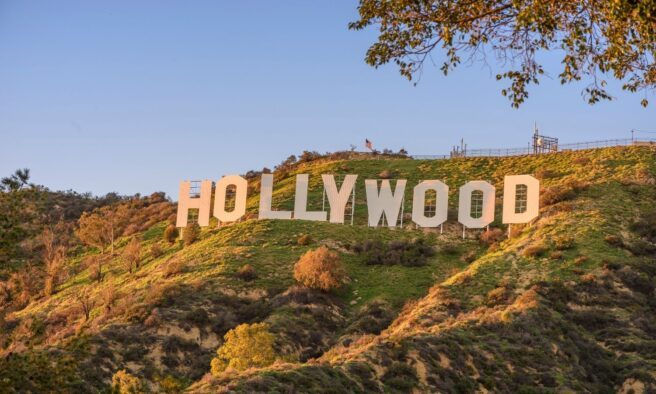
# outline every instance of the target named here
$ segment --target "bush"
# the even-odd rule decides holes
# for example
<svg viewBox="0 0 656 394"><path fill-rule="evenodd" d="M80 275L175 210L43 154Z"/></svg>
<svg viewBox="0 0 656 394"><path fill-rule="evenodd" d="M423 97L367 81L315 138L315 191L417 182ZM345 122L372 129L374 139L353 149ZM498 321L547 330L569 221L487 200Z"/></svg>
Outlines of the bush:
<svg viewBox="0 0 656 394"><path fill-rule="evenodd" d="M397 264L405 266L424 266L427 262L427 258L435 255L435 250L424 243L423 239L416 239L412 241L402 240L397 240L385 243L379 240L368 240L353 246L353 250L357 253L364 256L365 263L369 265L393 265Z"/></svg>
<svg viewBox="0 0 656 394"><path fill-rule="evenodd" d="M132 375L125 370L120 370L113 375L112 379L111 394L136 394L144 392L144 388L141 382L136 376Z"/></svg>
<svg viewBox="0 0 656 394"><path fill-rule="evenodd" d="M585 157L577 157L573 159L572 158L572 163L575 164L582 166L588 165L591 161L589 158Z"/></svg>
<svg viewBox="0 0 656 394"><path fill-rule="evenodd" d="M150 247L150 253L152 257L156 259L157 258L163 255L163 250L159 244L157 242Z"/></svg>
<svg viewBox="0 0 656 394"><path fill-rule="evenodd" d="M630 229L637 234L642 237L651 242L656 242L656 211L645 214L643 217L642 217L630 225Z"/></svg>
<svg viewBox="0 0 656 394"><path fill-rule="evenodd" d="M536 243L538 244L534 244L527 247L522 251L522 255L525 257L538 257L542 255L547 251L546 247L542 244L540 243Z"/></svg>
<svg viewBox="0 0 656 394"><path fill-rule="evenodd" d="M178 258L174 257L167 262L164 268L163 275L166 278L177 275L183 273L186 269L186 265L184 261Z"/></svg>
<svg viewBox="0 0 656 394"><path fill-rule="evenodd" d="M461 256L460 260L467 263L471 263L471 262L475 261L477 256L475 251L470 251L465 253Z"/></svg>
<svg viewBox="0 0 656 394"><path fill-rule="evenodd" d="M487 297L488 305L492 306L500 304L504 302L508 299L510 293L508 288L504 286L500 286L491 290L487 293Z"/></svg>
<svg viewBox="0 0 656 394"><path fill-rule="evenodd" d="M549 178L553 178L557 175L554 171L546 169L540 169L535 172L535 177L540 180L549 179Z"/></svg>
<svg viewBox="0 0 656 394"><path fill-rule="evenodd" d="M179 235L179 232L177 228L174 224L169 224L165 229L164 234L164 238L167 242L171 244L175 242Z"/></svg>
<svg viewBox="0 0 656 394"><path fill-rule="evenodd" d="M557 260L562 259L563 255L563 254L561 251L557 250L558 251L553 251L549 256L549 258L553 260Z"/></svg>
<svg viewBox="0 0 656 394"><path fill-rule="evenodd" d="M311 237L307 234L302 234L297 240L297 244L302 246L306 246L310 244L312 241Z"/></svg>
<svg viewBox="0 0 656 394"><path fill-rule="evenodd" d="M393 175L391 171L386 169L379 173L378 176L381 179L388 179L392 178Z"/></svg>
<svg viewBox="0 0 656 394"><path fill-rule="evenodd" d="M615 235L606 235L604 239L606 243L607 243L612 246L618 247L622 247L623 246L623 242L621 238Z"/></svg>
<svg viewBox="0 0 656 394"><path fill-rule="evenodd" d="M554 240L555 246L557 250L565 250L570 249L574 247L574 238L569 236L563 236L559 237L556 237Z"/></svg>
<svg viewBox="0 0 656 394"><path fill-rule="evenodd" d="M573 189L567 187L562 185L556 185L551 187L547 188L542 191L540 205L543 206L547 206L555 204L564 201L573 199L576 195Z"/></svg>
<svg viewBox="0 0 656 394"><path fill-rule="evenodd" d="M198 238L200 232L200 228L198 224L194 222L194 224L188 226L184 228L183 233L183 241L185 246L188 246L194 243Z"/></svg>
<svg viewBox="0 0 656 394"><path fill-rule="evenodd" d="M320 248L306 252L298 261L294 267L294 278L303 285L309 288L319 289L323 291L328 291L339 287L346 282L346 274L342 266L340 258L338 253L330 250L327 247L323 246Z"/></svg>
<svg viewBox="0 0 656 394"><path fill-rule="evenodd" d="M409 392L417 385L418 381L415 369L407 364L402 362L394 362L387 370L382 377L382 380L386 386L388 386L401 392Z"/></svg>
<svg viewBox="0 0 656 394"><path fill-rule="evenodd" d="M238 271L236 275L237 278L242 280L245 281L251 281L257 278L257 274L253 266L249 264L244 264Z"/></svg>
<svg viewBox="0 0 656 394"><path fill-rule="evenodd" d="M217 355L211 362L211 373L216 376L228 368L232 368L238 370L244 370L253 367L259 368L270 365L275 361L276 355L273 347L274 341L274 336L268 331L269 327L266 323L259 323L249 324L245 323L240 325L226 333L224 337L225 342L217 351Z"/></svg>
<svg viewBox="0 0 656 394"><path fill-rule="evenodd" d="M487 245L491 245L499 242L503 240L505 233L499 228L491 228L483 232L480 236L481 241Z"/></svg>

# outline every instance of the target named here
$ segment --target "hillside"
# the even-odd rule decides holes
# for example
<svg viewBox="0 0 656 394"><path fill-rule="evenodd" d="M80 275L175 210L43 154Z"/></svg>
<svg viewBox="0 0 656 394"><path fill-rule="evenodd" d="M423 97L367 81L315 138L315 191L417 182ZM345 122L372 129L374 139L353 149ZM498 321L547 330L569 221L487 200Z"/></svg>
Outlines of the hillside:
<svg viewBox="0 0 656 394"><path fill-rule="evenodd" d="M8 264L2 272L0 392L107 392L115 374L122 369L142 381L142 390L157 392L214 392L218 391L261 392L650 392L656 391L656 158L651 147L621 147L528 157L484 158L420 161L394 157L342 159L328 157L282 166L275 173L274 207L292 209L295 173L310 173L310 208L321 209L321 173L359 174L359 179L386 177L407 179L409 187L424 179L442 179L450 188L450 214L443 232L416 229L406 216L403 229L367 228L364 183L357 182L354 225L252 219L259 203L256 193L250 193L248 203L251 218L235 224L203 228L197 241L187 245L163 240L174 205L157 196L108 202L102 206L129 210L132 229L117 239L114 254L72 240L65 256L66 277L48 297L40 290L31 292L18 304L19 273L27 269L25 263ZM276 363L267 367L210 374L210 363L227 332L241 323L267 322L275 339ZM500 214L503 175L533 174L542 181L540 217L526 226L513 226L511 239L506 237ZM469 229L465 240L455 219L458 187L468 180L488 180L497 187L497 216L490 232ZM339 253L350 282L330 293L300 287L293 278L293 266L304 253L323 245ZM366 242L423 244L435 250L416 266L397 264L371 265L359 250ZM127 268L122 254L134 238L142 245L138 266ZM238 272L249 263L257 276L246 281ZM96 256L103 256L103 276L94 271ZM405 212L410 212L412 186L406 189ZM258 191L257 177L250 177L249 189Z"/></svg>

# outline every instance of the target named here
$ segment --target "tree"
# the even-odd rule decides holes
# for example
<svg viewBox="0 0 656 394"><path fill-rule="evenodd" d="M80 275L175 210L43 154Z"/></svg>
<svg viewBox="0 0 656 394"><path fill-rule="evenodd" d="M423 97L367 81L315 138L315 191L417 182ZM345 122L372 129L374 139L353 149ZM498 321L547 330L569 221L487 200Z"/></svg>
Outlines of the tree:
<svg viewBox="0 0 656 394"><path fill-rule="evenodd" d="M109 313L116 302L118 296L114 286L110 285L102 289L101 296L106 313Z"/></svg>
<svg viewBox="0 0 656 394"><path fill-rule="evenodd" d="M95 302L91 296L91 292L89 287L85 287L78 292L76 292L74 296L79 306L85 317L85 321L88 321L90 317L90 314L95 304Z"/></svg>
<svg viewBox="0 0 656 394"><path fill-rule="evenodd" d="M545 71L537 56L542 51L559 51L562 55L562 71L557 75L562 85L586 78L590 83L584 90L584 95L590 104L613 97L605 90L608 75L619 80L626 91L653 90L656 86L656 29L654 20L656 13L656 2L631 0L597 1L581 0L559 1L473 0L469 2L429 0L360 0L359 9L360 19L349 25L350 29L360 30L375 24L379 30L378 39L367 51L366 62L372 66L377 67L392 61L398 66L401 74L410 80L421 73L423 63L437 51L445 55L440 68L445 75L463 62L485 61L488 52L500 60L503 69L495 78L509 80L511 85L500 92L510 99L512 106L517 107L528 97L528 86L539 82ZM641 105L647 106L647 100L643 98Z"/></svg>
<svg viewBox="0 0 656 394"><path fill-rule="evenodd" d="M27 167L23 169L17 169L11 176L7 177L3 177L0 181L0 191L17 191L21 189L26 186L29 186L30 171Z"/></svg>
<svg viewBox="0 0 656 394"><path fill-rule="evenodd" d="M103 281L104 275L103 268L106 258L104 255L93 255L88 257L86 263L90 267L91 271L90 275L91 279L95 280L99 283Z"/></svg>
<svg viewBox="0 0 656 394"><path fill-rule="evenodd" d="M40 239L43 245L43 251L42 256L44 264L45 277L44 288L44 295L49 296L53 294L58 286L66 254L66 247L60 244L51 228L46 228L41 235Z"/></svg>
<svg viewBox="0 0 656 394"><path fill-rule="evenodd" d="M91 213L87 212L83 213L79 220L79 228L77 234L81 241L89 245L98 247L104 253L106 247L111 245L111 254L114 254L114 240L121 235L125 228L128 216L128 210L127 206L121 205L117 206L108 206L95 210Z"/></svg>
<svg viewBox="0 0 656 394"><path fill-rule="evenodd" d="M232 368L238 370L243 370L253 367L264 367L270 365L275 361L276 355L273 347L274 341L274 336L268 331L269 327L267 323L256 323L252 324L244 323L227 332L224 338L225 342L217 351L217 356L211 362L211 370L212 374L216 375L222 372L227 368Z"/></svg>
<svg viewBox="0 0 656 394"><path fill-rule="evenodd" d="M119 370L113 375L112 379L111 394L139 394L145 391L143 386L140 380L135 376L129 373L125 370Z"/></svg>
<svg viewBox="0 0 656 394"><path fill-rule="evenodd" d="M131 274L133 267L138 270L141 253L141 244L137 238L133 237L123 250L122 257L128 270Z"/></svg>
<svg viewBox="0 0 656 394"><path fill-rule="evenodd" d="M342 266L338 252L329 250L326 246L322 246L316 249L306 252L298 261L294 267L294 278L303 285L309 288L319 289L323 291L327 291L339 287L346 282L347 277L345 271Z"/></svg>

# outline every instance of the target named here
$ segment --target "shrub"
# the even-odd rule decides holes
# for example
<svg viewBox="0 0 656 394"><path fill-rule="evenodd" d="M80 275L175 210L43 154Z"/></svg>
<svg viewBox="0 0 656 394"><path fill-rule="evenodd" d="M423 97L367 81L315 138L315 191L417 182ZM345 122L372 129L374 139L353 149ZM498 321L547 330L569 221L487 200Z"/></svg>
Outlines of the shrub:
<svg viewBox="0 0 656 394"><path fill-rule="evenodd" d="M392 178L393 173L389 170L387 169L382 171L378 174L378 177L381 179L388 179Z"/></svg>
<svg viewBox="0 0 656 394"><path fill-rule="evenodd" d="M554 240L555 246L557 250L564 250L571 249L574 245L574 238L569 236L563 236L559 237L556 237Z"/></svg>
<svg viewBox="0 0 656 394"><path fill-rule="evenodd" d="M656 245L643 239L638 239L630 242L626 247L628 250L636 256L650 256L656 254Z"/></svg>
<svg viewBox="0 0 656 394"><path fill-rule="evenodd" d="M510 238L514 238L520 235L521 235L522 232L524 228L524 225L518 224L514 224L516 225L511 225L510 228L509 236Z"/></svg>
<svg viewBox="0 0 656 394"><path fill-rule="evenodd" d="M302 246L306 246L310 244L312 241L311 237L307 234L302 234L297 240L297 244Z"/></svg>
<svg viewBox="0 0 656 394"><path fill-rule="evenodd" d="M621 238L615 235L606 235L604 239L606 243L607 243L612 246L619 247L623 246L623 242Z"/></svg>
<svg viewBox="0 0 656 394"><path fill-rule="evenodd" d="M178 258L174 257L167 262L164 268L163 275L166 278L177 275L184 272L186 269L186 265L184 261Z"/></svg>
<svg viewBox="0 0 656 394"><path fill-rule="evenodd" d="M557 250L558 251L553 251L549 256L550 259L554 260L558 260L562 258L563 257L563 253L561 251Z"/></svg>
<svg viewBox="0 0 656 394"><path fill-rule="evenodd" d="M294 267L294 278L303 285L307 287L327 291L339 287L346 282L346 274L342 266L340 258L338 253L330 250L327 247L323 246L317 249L306 252L298 261Z"/></svg>
<svg viewBox="0 0 656 394"><path fill-rule="evenodd" d="M481 241L487 245L490 245L502 241L504 237L504 232L499 228L491 228L483 232L480 236Z"/></svg>
<svg viewBox="0 0 656 394"><path fill-rule="evenodd" d="M164 238L167 242L171 244L175 242L179 235L179 232L177 228L174 224L169 224L165 229L164 234Z"/></svg>
<svg viewBox="0 0 656 394"><path fill-rule="evenodd" d="M439 247L439 252L442 253L446 254L453 255L457 254L459 250L457 246L451 243L447 244L445 244Z"/></svg>
<svg viewBox="0 0 656 394"><path fill-rule="evenodd" d="M503 286L499 286L489 291L487 294L488 305L495 305L500 304L508 299L509 295L509 291L507 287Z"/></svg>
<svg viewBox="0 0 656 394"><path fill-rule="evenodd" d="M554 171L546 169L540 169L535 172L535 177L540 180L549 179L549 178L553 178L557 175Z"/></svg>
<svg viewBox="0 0 656 394"><path fill-rule="evenodd" d="M577 157L573 159L572 158L572 163L577 165L584 166L590 163L591 161L589 158L585 157Z"/></svg>
<svg viewBox="0 0 656 394"><path fill-rule="evenodd" d="M353 250L357 253L364 256L365 263L369 265L393 265L397 264L405 266L424 266L427 262L427 258L435 254L435 250L424 242L423 239L416 239L412 241L402 240L397 240L385 243L379 240L368 240L353 246Z"/></svg>
<svg viewBox="0 0 656 394"><path fill-rule="evenodd" d="M650 212L644 215L639 219L631 224L630 227L631 230L647 240L652 242L656 242L656 211Z"/></svg>
<svg viewBox="0 0 656 394"><path fill-rule="evenodd" d="M157 243L156 243L151 246L150 251L151 256L156 259L157 258L163 255L164 252L160 245Z"/></svg>
<svg viewBox="0 0 656 394"><path fill-rule="evenodd" d="M194 243L198 238L200 232L200 228L198 224L194 222L194 224L188 226L184 228L183 233L183 241L185 246L188 246Z"/></svg>
<svg viewBox="0 0 656 394"><path fill-rule="evenodd" d="M546 248L543 244L539 243L535 244L533 244L527 247L522 251L522 255L525 257L538 257L542 255L546 252Z"/></svg>
<svg viewBox="0 0 656 394"><path fill-rule="evenodd" d="M276 355L273 347L274 341L274 336L269 331L269 326L265 323L259 323L249 324L245 323L240 325L226 333L224 337L225 342L217 351L217 355L211 362L211 373L215 375L219 374L229 367L238 370L243 370L253 367L264 367L270 365L275 361Z"/></svg>
<svg viewBox="0 0 656 394"><path fill-rule="evenodd" d="M205 325L209 323L209 316L207 312L202 308L198 307L199 308L194 308L190 310L184 315L183 320L184 321L191 323L199 327L203 327Z"/></svg>
<svg viewBox="0 0 656 394"><path fill-rule="evenodd" d="M257 278L257 274L254 267L253 266L249 264L244 264L238 271L236 275L239 279L246 281L251 281Z"/></svg>
<svg viewBox="0 0 656 394"><path fill-rule="evenodd" d="M567 187L562 185L557 185L547 188L542 191L540 205L543 206L547 206L555 204L564 201L568 200L573 199L576 195L573 189Z"/></svg>
<svg viewBox="0 0 656 394"><path fill-rule="evenodd" d="M120 370L113 375L112 379L111 394L136 394L144 392L144 388L141 382L136 376L132 375L125 370Z"/></svg>
<svg viewBox="0 0 656 394"><path fill-rule="evenodd" d="M476 260L476 252L474 251L468 251L461 256L460 260L467 263L470 263Z"/></svg>
<svg viewBox="0 0 656 394"><path fill-rule="evenodd" d="M389 386L401 392L411 392L413 388L417 385L418 381L417 375L415 369L407 364L402 362L394 362L387 370L382 377L382 380L386 386Z"/></svg>

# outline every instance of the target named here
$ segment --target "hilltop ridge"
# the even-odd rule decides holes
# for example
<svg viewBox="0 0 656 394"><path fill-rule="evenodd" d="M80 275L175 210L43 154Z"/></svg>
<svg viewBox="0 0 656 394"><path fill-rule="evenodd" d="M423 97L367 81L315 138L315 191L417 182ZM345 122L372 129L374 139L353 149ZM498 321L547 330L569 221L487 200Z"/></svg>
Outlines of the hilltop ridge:
<svg viewBox="0 0 656 394"><path fill-rule="evenodd" d="M238 223L201 229L198 240L188 245L163 240L174 206L169 202L112 202L105 205L114 209L131 204L131 217L143 217L130 232L116 241L116 254L107 256L101 281L94 278L92 259L103 254L96 248L74 243L66 254L67 277L49 297L37 291L17 306L17 292L10 272L4 272L2 314L0 379L11 392L38 391L54 385L63 391L94 392L106 390L117 372L125 369L151 391L324 392L329 389L335 392L553 392L557 391L620 392L656 390L656 324L654 294L656 287L656 168L655 149L648 147L621 147L543 155L500 158L463 158L437 161L396 158L346 160L319 158L274 170L274 208L292 209L295 173L310 174L309 210L322 208L321 173L358 174L363 178L407 179L410 185L424 179L441 179L449 186L452 197L465 181L481 179L500 186L505 175L532 174L541 180L541 215L530 224L513 226L510 239L500 221L500 202L490 231L468 230L464 240L453 211L458 198L450 198L450 213L442 235L437 230L418 230L408 219L397 229L367 227L364 184L356 184L355 225L294 221L256 220L258 180L253 174L249 177L248 219ZM241 323L267 322L274 337L278 361L269 367L210 374L210 363L227 332ZM293 278L293 266L302 254L323 245L339 253L350 281L341 289L326 293L300 287ZM364 243L419 242L435 250L421 265L367 264L367 257L358 251ZM135 236L142 246L138 268L127 270L122 254ZM248 263L257 275L246 281L239 276L240 269ZM86 319L79 296L84 292L89 309ZM413 199L405 198L407 213Z"/></svg>

